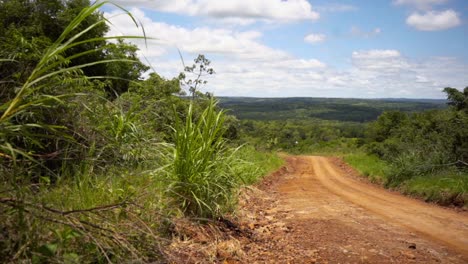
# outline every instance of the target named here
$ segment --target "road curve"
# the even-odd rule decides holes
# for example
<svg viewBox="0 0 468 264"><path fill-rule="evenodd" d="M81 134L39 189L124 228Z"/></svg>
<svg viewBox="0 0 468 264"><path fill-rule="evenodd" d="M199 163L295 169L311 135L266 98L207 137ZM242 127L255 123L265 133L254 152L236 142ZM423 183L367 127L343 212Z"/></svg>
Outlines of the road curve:
<svg viewBox="0 0 468 264"><path fill-rule="evenodd" d="M457 251L467 257L468 255L468 215L465 213L459 213L452 210L443 208L387 191L376 186L360 181L348 176L338 167L325 157L313 156L304 156L300 159L305 159L312 169L314 177L326 188L336 195L345 199L375 214L385 218L389 222L402 226L430 239L443 244Z"/></svg>

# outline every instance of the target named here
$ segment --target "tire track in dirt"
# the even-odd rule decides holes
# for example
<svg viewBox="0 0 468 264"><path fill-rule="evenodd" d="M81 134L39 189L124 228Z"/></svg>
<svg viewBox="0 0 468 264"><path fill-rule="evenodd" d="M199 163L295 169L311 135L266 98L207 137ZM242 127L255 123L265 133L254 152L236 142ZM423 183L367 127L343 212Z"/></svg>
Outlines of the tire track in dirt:
<svg viewBox="0 0 468 264"><path fill-rule="evenodd" d="M345 176L325 157L319 157L311 156L306 158L312 163L316 173L316 176L323 185L337 195L346 199L376 214L384 217L389 221L403 226L431 239L442 242L458 251L468 257L468 216L462 213L458 213L451 210L442 208L386 191L371 185L363 183Z"/></svg>
<svg viewBox="0 0 468 264"><path fill-rule="evenodd" d="M173 263L227 263L231 264L250 263L379 263L430 263L463 264L468 263L468 214L426 203L397 194L367 182L364 178L357 178L352 169L336 159L316 156L285 156L286 165L276 172L266 177L256 186L242 189L236 216L232 218L236 224L231 225L228 229L221 224L221 229L196 226L187 228L190 232L182 232L184 239L174 246L181 257Z"/></svg>
<svg viewBox="0 0 468 264"><path fill-rule="evenodd" d="M287 163L283 170L268 177L258 186L263 194L250 202L246 200L246 206L242 211L250 215L247 222L255 219L250 225L256 227L252 230L263 239L245 244L247 255L251 256L248 263L468 263L468 214L429 204L397 194L357 178L350 168L333 158L314 156L285 156ZM288 227L286 232L275 229L278 224ZM255 202L263 199L274 202L270 204Z"/></svg>

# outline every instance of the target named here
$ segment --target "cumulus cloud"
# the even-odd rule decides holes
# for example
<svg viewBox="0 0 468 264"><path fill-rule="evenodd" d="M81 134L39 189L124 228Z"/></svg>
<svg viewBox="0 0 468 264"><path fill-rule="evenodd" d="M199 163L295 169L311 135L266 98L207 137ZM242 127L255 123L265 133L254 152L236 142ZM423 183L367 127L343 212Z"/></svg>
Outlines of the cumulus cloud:
<svg viewBox="0 0 468 264"><path fill-rule="evenodd" d="M407 18L406 23L411 26L419 30L426 31L434 31L443 30L458 26L461 22L456 12L450 9L443 11L439 12L435 11L430 11L423 13L416 12L412 14Z"/></svg>
<svg viewBox="0 0 468 264"><path fill-rule="evenodd" d="M235 30L222 28L198 27L189 28L155 21L138 9L131 9L132 14L144 25L147 36L157 38L148 42L148 47L141 41L132 40L141 50L141 55L145 56L159 74L167 78L175 77L183 68L175 47L179 48L188 64L199 52L204 54L213 61L211 65L217 73L208 77L208 85L202 88L202 92L209 91L218 96L256 96L260 97L299 96L332 97L411 97L444 98L439 89L447 86L462 87L468 83L468 65L453 58L433 58L417 62L403 55L400 51L392 49L356 50L350 54L350 66L339 70L319 60L312 58L298 58L283 50L270 47L262 42L262 32L253 30ZM104 14L114 23L108 35L137 35L142 34L126 16L115 16L113 12Z"/></svg>
<svg viewBox="0 0 468 264"><path fill-rule="evenodd" d="M448 86L455 87L463 87L468 80L468 66L455 58L447 57L436 57L430 58L420 61L413 60L404 56L398 50L366 50L352 52L352 61L353 67L342 75L348 75L350 86L360 86L363 92L367 92L370 97L380 97L444 98L441 88Z"/></svg>
<svg viewBox="0 0 468 264"><path fill-rule="evenodd" d="M305 35L304 40L305 42L313 44L318 43L325 41L326 37L324 34L310 34L306 36Z"/></svg>
<svg viewBox="0 0 468 264"><path fill-rule="evenodd" d="M130 12L143 24L147 36L156 39L147 41L152 44L149 49L144 45L143 41L137 42L142 52L147 56L157 56L162 54L169 49L176 47L185 52L196 54L201 53L231 55L246 59L257 59L274 57L283 59L289 56L281 50L273 49L263 44L258 40L263 34L257 31L237 31L229 29L217 28L200 27L189 29L160 22L156 22L147 16L139 9L133 8ZM103 14L112 22L112 26L109 35L141 35L141 29L135 27L130 18L125 15L117 15L119 12Z"/></svg>
<svg viewBox="0 0 468 264"><path fill-rule="evenodd" d="M365 75L367 81L371 78L377 79L377 77L381 78L383 76L389 76L401 73L401 72L410 70L411 67L407 60L401 55L399 51L395 50L368 50L366 51L354 51L351 57L353 66L354 66L352 70L355 72L356 76L361 76Z"/></svg>
<svg viewBox="0 0 468 264"><path fill-rule="evenodd" d="M313 10L311 4L306 0L242 0L230 1L208 0L162 0L158 1L146 0L133 0L130 5L149 8L158 11L174 13L193 16L205 16L213 18L225 19L229 18L231 19L236 18L238 22L243 23L252 19L257 20L279 22L291 22L305 20L316 20L320 17L319 13ZM128 5L130 1L117 0L113 2L123 5Z"/></svg>
<svg viewBox="0 0 468 264"><path fill-rule="evenodd" d="M428 10L431 9L432 6L437 5L443 4L447 2L449 0L395 0L392 2L396 5L406 5L417 8L418 9L424 10Z"/></svg>

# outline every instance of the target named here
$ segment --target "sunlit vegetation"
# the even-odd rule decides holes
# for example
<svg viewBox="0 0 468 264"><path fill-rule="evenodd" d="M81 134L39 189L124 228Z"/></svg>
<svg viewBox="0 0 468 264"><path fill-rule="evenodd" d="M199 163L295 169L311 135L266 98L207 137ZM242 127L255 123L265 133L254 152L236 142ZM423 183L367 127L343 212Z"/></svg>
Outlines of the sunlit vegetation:
<svg viewBox="0 0 468 264"><path fill-rule="evenodd" d="M364 175L388 187L435 202L460 206L467 204L468 120L467 106L468 90L445 89L450 107L446 106L446 100L378 100L299 98L280 99L222 98L218 101L210 94L201 94L200 89L206 82L203 77L215 73L206 57L201 54L176 77L168 80L153 71L142 77L151 68L139 60L136 46L129 43L128 39L146 39L142 36L105 37L108 27L99 9L110 2L99 2L92 5L86 0L19 0L15 1L0 1L0 162L0 260L6 262L51 263L164 262L167 253L165 249L174 234L174 220L180 218L201 222L222 221L225 215L234 212L240 187L254 183L284 163L275 152L340 155ZM121 8L123 13L133 18L132 14Z"/></svg>
<svg viewBox="0 0 468 264"><path fill-rule="evenodd" d="M267 99L263 98L221 98L222 105L231 110L240 120L240 141L255 145L258 149L277 150L293 153L332 155L339 155L370 180L415 196L443 204L466 205L468 200L466 191L468 159L468 124L466 102L468 95L468 88L462 91L452 88L445 88L447 100L420 100L388 99L376 100L354 99L284 98Z"/></svg>
<svg viewBox="0 0 468 264"><path fill-rule="evenodd" d="M93 5L88 1L0 1L0 56L0 259L5 262L59 263L162 262L165 258L164 246L170 242L173 218L185 217L198 221L215 221L224 214L235 209L237 190L244 184L254 182L267 173L281 166L281 160L273 154L261 153L252 148L238 146L231 141L237 134L234 118L221 111L214 100L198 91L198 86L205 83L194 71L209 64L209 60L202 55L195 59L194 64L184 69L184 78L166 79L153 72L144 80L141 75L149 69L136 57L137 47L125 41L126 38L145 38L132 36L115 38L105 37L107 26L99 8L108 2L99 2ZM185 99L181 79L192 95Z"/></svg>
<svg viewBox="0 0 468 264"><path fill-rule="evenodd" d="M432 109L441 109L446 107L446 100L422 100L400 99L355 99L333 98L228 98L221 97L220 102L221 106L227 109L231 109L233 114L240 119L261 120L307 120L314 119L351 122L367 122L375 120L382 112L390 110L397 110L405 112L409 112L422 111Z"/></svg>

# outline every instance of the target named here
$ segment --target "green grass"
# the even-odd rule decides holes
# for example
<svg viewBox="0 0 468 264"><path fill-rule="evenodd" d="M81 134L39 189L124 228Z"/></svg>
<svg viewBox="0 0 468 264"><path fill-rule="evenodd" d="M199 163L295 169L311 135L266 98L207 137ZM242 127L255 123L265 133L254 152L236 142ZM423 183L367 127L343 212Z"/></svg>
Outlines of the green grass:
<svg viewBox="0 0 468 264"><path fill-rule="evenodd" d="M388 163L378 158L378 157L361 152L353 152L355 153L348 154L344 156L344 160L354 168L362 175L368 177L372 182L376 182L381 184L385 182L387 178L386 177L386 172L389 167Z"/></svg>
<svg viewBox="0 0 468 264"><path fill-rule="evenodd" d="M406 181L399 187L403 193L422 198L426 201L431 202L435 202L442 205L451 205L467 207L468 205L468 173L463 173L451 171L441 171L436 174L416 177Z"/></svg>
<svg viewBox="0 0 468 264"><path fill-rule="evenodd" d="M43 183L33 188L26 186L20 191L7 184L1 184L0 191L3 198L10 197L19 200L10 203L0 202L0 220L2 228L9 231L0 242L0 259L30 259L35 263L47 262L64 263L95 263L118 262L129 260L143 262L159 261L163 259L161 250L170 240L169 229L172 217L180 216L181 206L167 191L172 184L166 180L171 179L171 171L162 169L150 171L127 171L123 168L109 169L107 174L84 174L65 178L54 184ZM222 166L228 176L238 180L236 186L255 183L263 176L277 169L283 164L283 160L273 153L258 152L252 147L244 146L232 154L229 163ZM236 198L234 189L229 201L221 211L234 208Z"/></svg>
<svg viewBox="0 0 468 264"><path fill-rule="evenodd" d="M241 184L250 184L273 169L279 167L281 163L276 156L260 153L251 148L229 149L223 135L225 131L224 123L225 115L224 111L216 111L216 101L211 100L206 108L199 117L197 121L193 120L192 106L188 111L185 122L177 118L174 129L174 140L172 174L172 183L169 189L170 193L185 215L193 217L210 218L217 217L233 209L237 199L235 190L239 188Z"/></svg>
<svg viewBox="0 0 468 264"><path fill-rule="evenodd" d="M23 187L4 185L0 188L2 203L0 203L0 221L4 230L8 230L0 242L0 258L20 261L28 259L34 263L96 263L119 262L125 259L132 259L141 262L156 261L162 258L161 246L166 242L164 231L167 220L172 213L171 209L165 207L168 198L162 195L164 189L160 171L156 174L151 172L129 173L124 172L106 175L83 175L65 179L52 185L44 184Z"/></svg>
<svg viewBox="0 0 468 264"><path fill-rule="evenodd" d="M198 118L198 120L194 120L193 105L191 104L185 116L185 122L180 118L176 118L176 124L173 129L174 133L174 140L172 172L173 177L171 186L169 192L187 217L188 216L212 218L220 215L232 200L233 191L236 187L239 181L230 171L232 160L228 152L226 141L223 137L225 130L224 123L225 115L223 111L216 111L216 102L211 99L207 107Z"/></svg>
<svg viewBox="0 0 468 264"><path fill-rule="evenodd" d="M441 205L452 205L462 207L468 206L468 173L459 171L453 168L449 169L437 171L429 174L411 177L392 186L395 189L400 191L404 194L424 199L425 201L437 203ZM388 187L389 175L396 173L391 165L375 156L360 152L356 152L350 154L344 155L344 160L361 174L366 177L371 181Z"/></svg>
<svg viewBox="0 0 468 264"><path fill-rule="evenodd" d="M284 164L284 160L275 153L259 151L255 150L255 148L251 146L244 146L237 151L234 155L236 159L236 164L234 168L234 172L239 175L239 178L241 178L243 184L248 185L254 184L270 173L275 171L279 169Z"/></svg>
<svg viewBox="0 0 468 264"><path fill-rule="evenodd" d="M163 245L170 243L169 227L174 216L180 216L181 212L196 218L217 216L230 209L237 199L235 190L244 184L250 184L282 165L282 160L274 154L257 152L254 148L244 147L236 151L228 147L223 136L226 128L224 124L225 112L217 110L216 104L212 101L201 115L193 114L192 108L186 113L176 113L181 116L174 126L174 144L159 142L159 134L143 131L138 125L138 115L123 107L114 112L101 110L115 102L100 102L97 108L91 107L93 102L73 101L85 94L49 93L52 89L72 84L81 87L89 78L84 76L81 71L84 67L113 62L134 62L130 60L102 60L69 67L70 60L85 56L87 52L72 55L66 59L62 57L69 49L77 45L113 39L111 37L80 40L81 35L106 21L102 19L81 32L71 35L81 22L107 2L98 2L88 8L84 8L77 18L68 26L58 40L46 50L26 81L18 85L15 97L0 106L0 214L0 259L10 263L131 263L164 262ZM36 117L46 111L55 117L58 108L72 102L82 107L87 111L69 111L71 115L89 113L90 117L80 117L79 127L76 131L69 127L56 125L44 115L43 125ZM65 155L55 170L40 162L38 156L49 146L54 146ZM32 123L21 123L21 116L31 116ZM57 147L65 139L68 146L64 149ZM76 153L76 160L66 156L67 152ZM88 122L90 127L82 126L81 120ZM104 118L98 112L104 112L110 117ZM32 168L37 168L36 173L31 173ZM173 118L168 110L167 117Z"/></svg>

